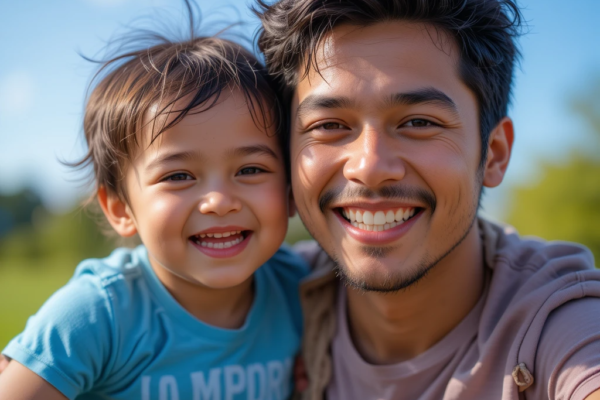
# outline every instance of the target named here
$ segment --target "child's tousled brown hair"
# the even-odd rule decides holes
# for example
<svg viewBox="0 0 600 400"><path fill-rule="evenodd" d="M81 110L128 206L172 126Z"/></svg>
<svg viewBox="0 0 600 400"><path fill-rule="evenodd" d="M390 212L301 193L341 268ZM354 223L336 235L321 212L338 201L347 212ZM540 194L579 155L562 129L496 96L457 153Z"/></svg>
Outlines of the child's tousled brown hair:
<svg viewBox="0 0 600 400"><path fill-rule="evenodd" d="M117 55L103 63L95 77L110 70L91 92L86 106L83 127L88 149L83 159L69 165L77 167L93 166L93 177L96 188L104 187L108 192L126 200L127 196L121 184L124 165L138 144L138 134L144 126L152 125L152 142L168 129L178 123L189 113L198 113L209 109L217 103L224 90L240 90L244 95L254 122L267 132L275 132L279 136L285 160L287 155L286 135L282 133L282 106L277 93L265 69L252 53L232 41L217 37L195 37L193 33L193 14L190 3L186 1L191 26L189 39L184 41L173 41L153 33L155 44L149 47ZM144 119L151 107L158 107L150 122ZM184 107L174 106L183 100L187 100ZM165 115L175 116L167 124Z"/></svg>

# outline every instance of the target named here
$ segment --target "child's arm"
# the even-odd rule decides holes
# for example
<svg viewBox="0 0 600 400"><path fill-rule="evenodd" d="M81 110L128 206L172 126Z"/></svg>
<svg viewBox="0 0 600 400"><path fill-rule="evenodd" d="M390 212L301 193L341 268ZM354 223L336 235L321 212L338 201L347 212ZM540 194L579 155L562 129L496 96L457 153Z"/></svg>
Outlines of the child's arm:
<svg viewBox="0 0 600 400"><path fill-rule="evenodd" d="M0 375L0 400L68 400L65 396L41 377L19 363L12 360Z"/></svg>

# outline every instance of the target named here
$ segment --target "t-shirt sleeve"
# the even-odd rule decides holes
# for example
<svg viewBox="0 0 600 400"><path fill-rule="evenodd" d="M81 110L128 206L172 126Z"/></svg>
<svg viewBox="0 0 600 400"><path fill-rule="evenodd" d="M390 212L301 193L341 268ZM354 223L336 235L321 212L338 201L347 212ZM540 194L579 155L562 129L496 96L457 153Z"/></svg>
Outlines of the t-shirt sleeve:
<svg viewBox="0 0 600 400"><path fill-rule="evenodd" d="M34 316L30 317L24 331L11 341L3 351L4 355L21 363L54 386L68 398L72 399L82 392L89 391L104 372L104 367L110 354L112 322L112 314L109 296L103 289L98 277L91 275L84 275L73 278L69 283L54 294L40 309Z"/></svg>
<svg viewBox="0 0 600 400"><path fill-rule="evenodd" d="M583 400L592 393L600 388L600 298L593 298L589 297L571 301L552 312L546 322L538 347L536 358L536 374L535 394L532 398L547 398L551 400Z"/></svg>

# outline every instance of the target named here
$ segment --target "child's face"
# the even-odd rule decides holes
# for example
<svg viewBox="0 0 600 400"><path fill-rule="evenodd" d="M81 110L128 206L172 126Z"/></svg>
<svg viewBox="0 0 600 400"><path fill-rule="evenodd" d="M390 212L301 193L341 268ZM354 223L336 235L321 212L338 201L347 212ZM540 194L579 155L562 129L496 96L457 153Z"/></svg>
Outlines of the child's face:
<svg viewBox="0 0 600 400"><path fill-rule="evenodd" d="M148 250L153 268L162 280L182 280L212 288L233 287L247 280L255 270L272 256L284 240L289 213L288 204L288 191L283 158L273 131L268 134L255 125L240 92L224 93L216 106L207 111L196 114L188 114L182 121L163 133L153 144L149 144L151 133L145 131L138 152L126 169L124 186L130 203L124 209Z"/></svg>

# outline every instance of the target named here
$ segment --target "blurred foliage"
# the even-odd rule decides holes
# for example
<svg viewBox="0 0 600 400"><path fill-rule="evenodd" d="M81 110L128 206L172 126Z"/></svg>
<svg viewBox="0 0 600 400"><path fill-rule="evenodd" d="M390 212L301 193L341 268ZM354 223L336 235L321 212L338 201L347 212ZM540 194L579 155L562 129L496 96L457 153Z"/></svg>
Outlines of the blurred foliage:
<svg viewBox="0 0 600 400"><path fill-rule="evenodd" d="M518 187L513 191L512 208L507 221L525 235L534 235L550 240L563 240L575 242L585 245L593 252L597 267L600 257L600 79L595 85L591 85L587 92L572 101L572 110L586 121L591 129L589 141L581 151L573 152L565 163L558 164L546 163L542 165L542 177L535 183Z"/></svg>

